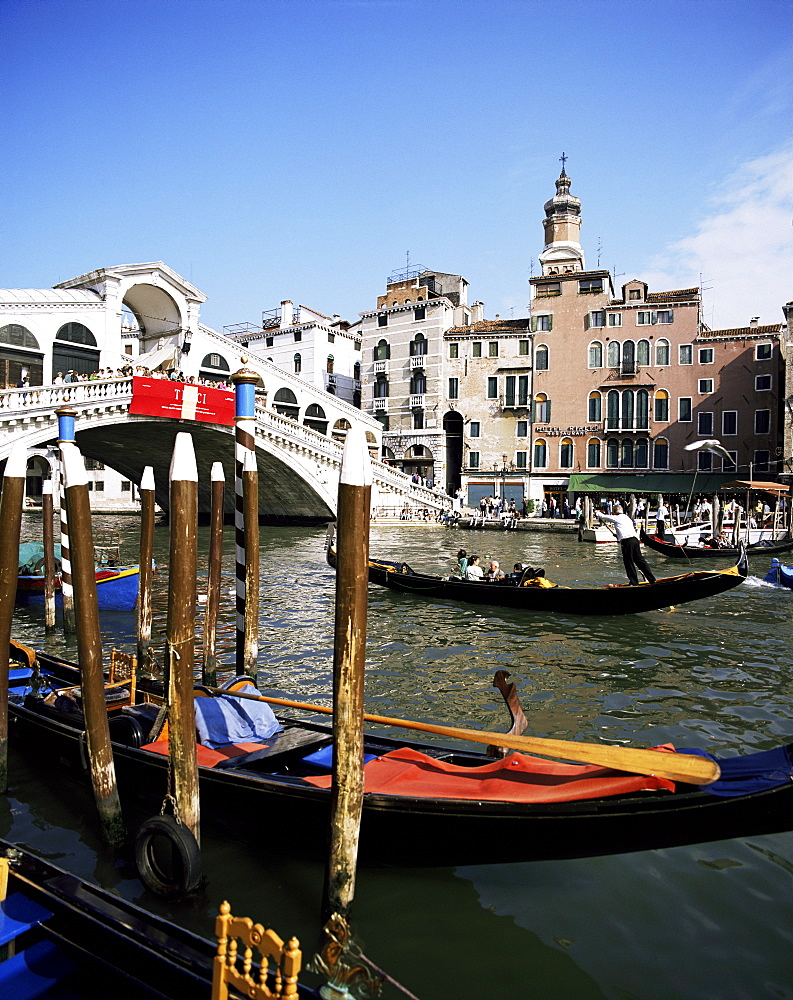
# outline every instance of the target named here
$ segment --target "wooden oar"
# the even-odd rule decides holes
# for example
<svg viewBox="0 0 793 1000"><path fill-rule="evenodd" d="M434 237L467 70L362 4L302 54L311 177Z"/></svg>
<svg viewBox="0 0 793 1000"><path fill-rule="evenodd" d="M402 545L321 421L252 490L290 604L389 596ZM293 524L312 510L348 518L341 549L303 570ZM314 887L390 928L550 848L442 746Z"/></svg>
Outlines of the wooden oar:
<svg viewBox="0 0 793 1000"><path fill-rule="evenodd" d="M556 758L597 765L631 773L643 774L691 784L704 785L717 780L721 773L718 764L703 757L649 749L637 749L593 744L536 737L528 737L442 726L364 713L364 721L490 745L494 745ZM276 705L327 714L334 714L330 707L216 688L208 688L212 693L265 702Z"/></svg>

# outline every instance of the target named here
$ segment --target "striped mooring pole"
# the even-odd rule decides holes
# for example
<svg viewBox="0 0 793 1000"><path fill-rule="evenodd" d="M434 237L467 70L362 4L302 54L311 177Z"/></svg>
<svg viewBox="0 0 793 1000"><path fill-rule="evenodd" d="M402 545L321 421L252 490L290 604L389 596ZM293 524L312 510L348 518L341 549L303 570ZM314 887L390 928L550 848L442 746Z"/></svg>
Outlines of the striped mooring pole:
<svg viewBox="0 0 793 1000"><path fill-rule="evenodd" d="M61 490L60 516L61 536L61 589L64 632L75 633L76 623L74 603L74 595L70 554L68 517L63 484L65 480L63 450L65 446L76 445L75 436L75 420L77 413L75 409L65 406L55 411L58 421L58 440L60 456Z"/></svg>

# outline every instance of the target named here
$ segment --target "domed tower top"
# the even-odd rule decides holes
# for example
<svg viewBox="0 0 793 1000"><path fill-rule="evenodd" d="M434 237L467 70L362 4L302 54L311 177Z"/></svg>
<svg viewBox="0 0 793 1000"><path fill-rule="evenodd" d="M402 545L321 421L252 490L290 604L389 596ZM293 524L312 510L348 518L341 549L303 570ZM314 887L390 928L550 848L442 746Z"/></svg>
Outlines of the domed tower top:
<svg viewBox="0 0 793 1000"><path fill-rule="evenodd" d="M561 158L563 166L559 177L556 181L556 195L544 204L545 217L544 221L545 247L539 258L544 274L568 273L585 269L584 257L580 242L581 212L581 204L579 199L569 193L571 182L563 167L567 158L563 153Z"/></svg>

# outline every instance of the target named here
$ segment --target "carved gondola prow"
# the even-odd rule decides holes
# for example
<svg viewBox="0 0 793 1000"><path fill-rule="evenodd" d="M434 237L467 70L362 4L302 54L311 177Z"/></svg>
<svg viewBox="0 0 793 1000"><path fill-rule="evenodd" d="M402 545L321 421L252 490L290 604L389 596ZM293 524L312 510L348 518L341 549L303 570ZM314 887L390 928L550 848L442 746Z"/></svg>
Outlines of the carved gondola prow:
<svg viewBox="0 0 793 1000"><path fill-rule="evenodd" d="M493 686L500 691L509 710L513 725L506 735L513 735L520 736L529 725L520 704L514 682L507 681L510 676L508 671L501 669L494 674ZM500 758L505 756L509 751L503 747L492 745L486 750L489 756Z"/></svg>
<svg viewBox="0 0 793 1000"><path fill-rule="evenodd" d="M230 912L230 903L223 901L216 919L216 934L218 945L213 967L212 1000L229 1000L229 986L252 1000L294 997L298 995L298 977L303 961L298 939L292 937L287 944L273 931L253 922L250 918L234 918ZM252 974L254 947L260 955L260 968L256 979ZM270 958L275 964L273 990L267 984ZM242 957L238 967L240 941L242 945Z"/></svg>

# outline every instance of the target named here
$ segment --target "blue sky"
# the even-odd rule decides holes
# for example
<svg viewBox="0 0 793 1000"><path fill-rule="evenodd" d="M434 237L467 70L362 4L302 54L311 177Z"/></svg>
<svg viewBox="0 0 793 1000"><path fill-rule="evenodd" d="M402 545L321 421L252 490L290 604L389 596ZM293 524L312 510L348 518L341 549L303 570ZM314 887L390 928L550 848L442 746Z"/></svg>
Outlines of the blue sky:
<svg viewBox="0 0 793 1000"><path fill-rule="evenodd" d="M583 212L582 240L589 266L608 267L620 282L641 276L656 290L704 284L707 322L714 328L782 320L781 304L793 298L793 12L789 0L525 0L301 0L266 2L235 0L4 0L0 13L4 50L0 79L4 154L0 159L3 197L0 286L46 287L98 267L161 259L208 295L200 317L211 327L255 321L285 298L352 319L375 304L389 273L409 263L465 275L489 317L527 314L528 278L542 248L543 202L553 194L562 152Z"/></svg>

